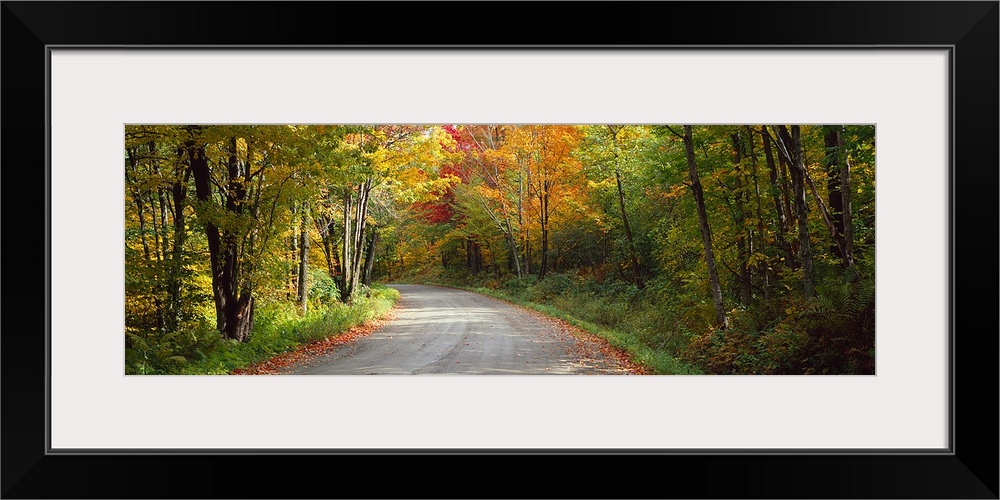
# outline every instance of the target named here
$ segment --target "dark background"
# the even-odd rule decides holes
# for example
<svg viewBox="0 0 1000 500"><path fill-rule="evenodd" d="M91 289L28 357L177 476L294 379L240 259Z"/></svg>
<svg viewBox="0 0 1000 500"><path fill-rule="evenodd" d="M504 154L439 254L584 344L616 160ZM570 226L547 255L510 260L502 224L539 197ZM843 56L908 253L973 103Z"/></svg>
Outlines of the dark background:
<svg viewBox="0 0 1000 500"><path fill-rule="evenodd" d="M998 77L998 2L610 2L511 3L176 2L2 2L2 136L4 261L23 272L8 276L2 323L2 494L4 498L420 498L998 498L998 285ZM152 45L237 46L246 45L540 45L829 46L954 46L952 263L954 454L906 455L855 453L789 454L682 454L515 452L446 453L441 451L343 454L161 453L46 454L45 434L47 254L45 67L47 45Z"/></svg>

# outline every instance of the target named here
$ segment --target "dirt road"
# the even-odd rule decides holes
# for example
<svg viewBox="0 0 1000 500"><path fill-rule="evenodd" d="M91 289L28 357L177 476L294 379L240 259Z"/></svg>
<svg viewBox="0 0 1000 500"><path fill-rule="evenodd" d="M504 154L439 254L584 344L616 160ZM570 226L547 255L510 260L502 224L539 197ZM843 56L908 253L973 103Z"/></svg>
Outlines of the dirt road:
<svg viewBox="0 0 1000 500"><path fill-rule="evenodd" d="M389 285L402 292L396 319L369 335L291 369L288 373L310 375L413 374L481 374L488 375L511 374L624 374L630 371L613 356L608 356L594 340L578 338L562 323L512 304L470 292L449 288L418 285Z"/></svg>

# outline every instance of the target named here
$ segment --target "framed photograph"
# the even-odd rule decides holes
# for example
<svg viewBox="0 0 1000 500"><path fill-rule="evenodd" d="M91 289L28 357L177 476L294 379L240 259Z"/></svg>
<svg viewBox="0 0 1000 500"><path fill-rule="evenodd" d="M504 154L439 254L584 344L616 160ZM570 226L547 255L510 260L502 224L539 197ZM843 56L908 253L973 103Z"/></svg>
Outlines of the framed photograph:
<svg viewBox="0 0 1000 500"><path fill-rule="evenodd" d="M483 496L880 498L889 497L998 498L996 285L999 6L997 2L580 3L572 5L574 22L516 4L183 2L169 3L3 2L4 128L9 268L33 270L34 275L10 274L4 342L3 497L309 497L310 481L366 464L395 477L384 484L336 487L329 497L480 496L439 481L444 475L548 473L538 490L496 478L483 485ZM876 363L873 375L562 377L327 377L125 376L122 360L124 319L123 130L135 124L352 124L360 123L675 124L866 124L874 130L876 237ZM588 480L554 479L553 459L587 471ZM559 44L497 31L514 25L556 35ZM207 475L212 490L197 489Z"/></svg>

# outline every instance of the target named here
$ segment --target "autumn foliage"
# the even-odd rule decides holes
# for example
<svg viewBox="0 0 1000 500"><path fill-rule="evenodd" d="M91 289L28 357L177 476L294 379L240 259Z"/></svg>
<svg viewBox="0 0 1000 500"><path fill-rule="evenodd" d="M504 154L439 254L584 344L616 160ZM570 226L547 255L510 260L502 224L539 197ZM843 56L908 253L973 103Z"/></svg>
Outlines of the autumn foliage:
<svg viewBox="0 0 1000 500"><path fill-rule="evenodd" d="M454 138L460 160L437 171L460 180L414 211L421 215L401 231L396 249L400 273L413 279L483 286L516 298L557 305L594 323L630 332L639 347L658 353L662 372L753 373L872 373L874 369L874 129L862 126L690 126L682 126L475 124L445 127Z"/></svg>
<svg viewBox="0 0 1000 500"><path fill-rule="evenodd" d="M302 322L344 307L362 307L380 282L425 281L488 288L517 299L551 306L622 337L619 345L657 373L874 373L875 133L871 125L476 124L262 125L128 126L125 135L126 366L129 373L180 372L219 353L215 339L251 345L270 335L274 310L293 311ZM294 346L287 335L271 338L268 345Z"/></svg>

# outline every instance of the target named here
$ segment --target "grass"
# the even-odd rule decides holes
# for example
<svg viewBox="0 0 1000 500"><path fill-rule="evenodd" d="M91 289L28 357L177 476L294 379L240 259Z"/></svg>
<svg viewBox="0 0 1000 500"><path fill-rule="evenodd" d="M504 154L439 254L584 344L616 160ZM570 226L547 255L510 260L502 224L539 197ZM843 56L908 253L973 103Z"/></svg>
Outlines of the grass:
<svg viewBox="0 0 1000 500"><path fill-rule="evenodd" d="M126 374L181 374L185 375L224 374L261 362L310 342L339 335L353 327L382 316L392 309L399 297L398 290L376 285L356 296L351 304L334 303L314 308L304 316L298 315L294 306L287 303L274 303L261 305L256 312L254 328L247 343L222 339L218 332L207 330L165 335L154 339L147 338L141 345L126 350Z"/></svg>

